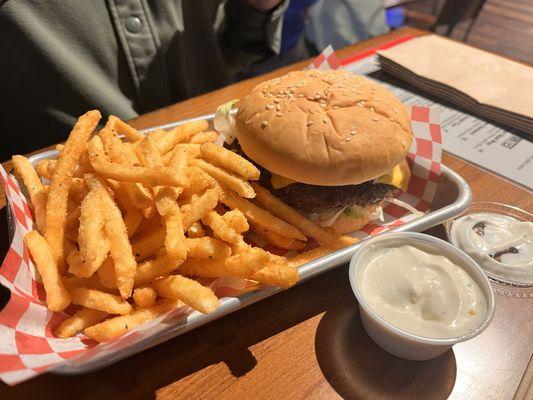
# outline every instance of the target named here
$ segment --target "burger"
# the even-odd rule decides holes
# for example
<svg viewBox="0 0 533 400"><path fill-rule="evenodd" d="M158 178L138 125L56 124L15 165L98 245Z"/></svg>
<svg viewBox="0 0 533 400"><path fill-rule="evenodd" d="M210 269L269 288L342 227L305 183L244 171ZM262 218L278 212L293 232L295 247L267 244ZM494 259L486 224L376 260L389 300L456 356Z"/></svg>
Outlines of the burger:
<svg viewBox="0 0 533 400"><path fill-rule="evenodd" d="M364 77L342 70L332 71L308 70L295 72L259 84L242 101L235 117L233 149L255 163L261 169L261 184L287 203L321 225L333 227L339 233L353 232L361 228L371 220L380 216L381 205L399 190L406 190L411 175L405 158L412 140L408 116L402 103L384 87Z"/></svg>

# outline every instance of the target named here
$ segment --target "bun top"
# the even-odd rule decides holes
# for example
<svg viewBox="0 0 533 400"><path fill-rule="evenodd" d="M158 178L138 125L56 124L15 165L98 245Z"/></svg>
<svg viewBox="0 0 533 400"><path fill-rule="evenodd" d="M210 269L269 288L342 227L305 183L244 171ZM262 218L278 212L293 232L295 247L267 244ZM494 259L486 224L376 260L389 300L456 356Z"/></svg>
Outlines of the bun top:
<svg viewBox="0 0 533 400"><path fill-rule="evenodd" d="M307 70L295 72L257 85L240 104L236 119L236 133L243 151L253 160L271 172L302 183L326 186L357 184L373 179L388 172L406 156L412 139L407 113L402 103L384 87L365 78L346 71Z"/></svg>

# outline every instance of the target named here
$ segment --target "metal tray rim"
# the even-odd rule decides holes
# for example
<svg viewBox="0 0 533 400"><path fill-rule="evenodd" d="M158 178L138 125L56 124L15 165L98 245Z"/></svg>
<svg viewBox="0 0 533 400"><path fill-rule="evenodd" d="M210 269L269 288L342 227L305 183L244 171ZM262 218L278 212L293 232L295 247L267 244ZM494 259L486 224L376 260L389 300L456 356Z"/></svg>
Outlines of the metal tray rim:
<svg viewBox="0 0 533 400"><path fill-rule="evenodd" d="M186 320L169 327L157 335L150 336L120 352L113 353L107 357L97 358L81 364L75 364L76 357L71 359L51 370L51 372L63 375L77 375L90 372L107 366L171 339L247 306L271 296L283 290L279 288L267 288L244 294L237 298L223 298L218 310L208 315L204 315L196 311L190 314ZM441 173L457 186L458 195L454 202L440 209L432 211L417 219L395 228L389 230L386 232L423 231L441 223L465 211L472 202L472 192L466 181L456 172L442 164ZM302 265L299 269L301 278L300 283L334 268L349 261L350 257L360 245L362 241ZM214 114L210 114L143 129L143 133L156 129L166 129L181 125L188 122L203 119L213 120ZM32 163L57 155L57 150L50 150L33 155L29 159ZM11 212L10 207L7 212Z"/></svg>

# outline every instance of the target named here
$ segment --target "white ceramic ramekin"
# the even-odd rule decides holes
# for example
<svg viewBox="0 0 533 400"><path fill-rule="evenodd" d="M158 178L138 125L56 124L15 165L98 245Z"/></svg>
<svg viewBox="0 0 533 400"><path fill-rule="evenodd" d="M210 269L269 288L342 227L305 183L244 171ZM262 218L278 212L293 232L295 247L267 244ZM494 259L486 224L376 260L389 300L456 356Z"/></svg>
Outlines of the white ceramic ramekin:
<svg viewBox="0 0 533 400"><path fill-rule="evenodd" d="M353 255L350 264L349 277L352 288L359 303L361 320L365 329L371 338L381 347L388 352L401 358L418 361L431 359L439 356L451 348L454 344L468 340L478 335L487 328L494 315L495 307L494 294L488 279L476 262L465 253L448 243L435 237L419 233L405 232L401 233L392 233L380 235L365 241ZM368 304L362 294L357 282L358 268L364 264L370 249L374 249L378 246L400 246L403 245L411 245L429 253L445 256L468 272L480 287L487 300L487 315L482 324L474 330L462 336L443 339L428 338L409 333L394 326L379 316Z"/></svg>

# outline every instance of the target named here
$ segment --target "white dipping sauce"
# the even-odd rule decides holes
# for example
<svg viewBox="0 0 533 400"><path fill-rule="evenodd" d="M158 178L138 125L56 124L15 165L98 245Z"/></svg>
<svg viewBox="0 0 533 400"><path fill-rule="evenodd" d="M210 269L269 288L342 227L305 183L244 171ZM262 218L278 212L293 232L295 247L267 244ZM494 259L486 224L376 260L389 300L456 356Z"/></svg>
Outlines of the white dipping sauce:
<svg viewBox="0 0 533 400"><path fill-rule="evenodd" d="M396 248L380 246L370 250L371 254L366 255L370 261L360 267L356 278L362 295L372 309L386 321L398 328L410 333L431 338L451 338L466 334L482 325L487 315L487 299L478 285L466 271L443 256L433 255L411 246L406 245Z"/></svg>
<svg viewBox="0 0 533 400"><path fill-rule="evenodd" d="M508 280L526 283L533 283L533 222L522 222L508 216L489 213L477 213L464 216L453 222L450 234L450 239L455 246L461 248L479 263L483 268L497 276Z"/></svg>

